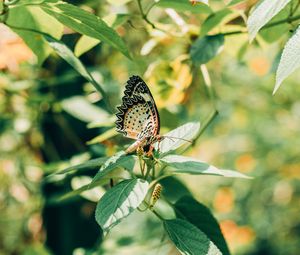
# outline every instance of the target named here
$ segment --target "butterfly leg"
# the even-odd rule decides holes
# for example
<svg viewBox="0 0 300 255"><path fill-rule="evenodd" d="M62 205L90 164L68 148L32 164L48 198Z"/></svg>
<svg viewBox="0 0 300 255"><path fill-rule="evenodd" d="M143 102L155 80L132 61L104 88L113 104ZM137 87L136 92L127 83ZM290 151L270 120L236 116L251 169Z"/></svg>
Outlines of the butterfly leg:
<svg viewBox="0 0 300 255"><path fill-rule="evenodd" d="M147 157L153 157L153 152L154 146L151 144L147 153L146 154Z"/></svg>
<svg viewBox="0 0 300 255"><path fill-rule="evenodd" d="M140 147L141 147L141 142L142 141L138 140L135 142L126 149L125 151L127 154L131 153L135 151Z"/></svg>
<svg viewBox="0 0 300 255"><path fill-rule="evenodd" d="M135 151L137 151L137 153L141 152L141 148L142 148L142 150L145 145L146 140L138 140L136 141L125 150L126 153L131 153Z"/></svg>

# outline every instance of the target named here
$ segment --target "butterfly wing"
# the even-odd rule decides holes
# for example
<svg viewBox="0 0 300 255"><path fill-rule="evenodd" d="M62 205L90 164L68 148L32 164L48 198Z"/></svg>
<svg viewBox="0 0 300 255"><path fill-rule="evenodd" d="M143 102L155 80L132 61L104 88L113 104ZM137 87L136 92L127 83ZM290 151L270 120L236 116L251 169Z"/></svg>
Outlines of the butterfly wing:
<svg viewBox="0 0 300 255"><path fill-rule="evenodd" d="M116 108L119 110L116 114L117 118L116 123L116 127L117 131L123 134L127 137L134 139L140 140L146 137L152 136L156 136L159 132L160 126L159 114L152 95L149 89L144 81L138 76L132 76L127 82L122 100L122 105Z"/></svg>

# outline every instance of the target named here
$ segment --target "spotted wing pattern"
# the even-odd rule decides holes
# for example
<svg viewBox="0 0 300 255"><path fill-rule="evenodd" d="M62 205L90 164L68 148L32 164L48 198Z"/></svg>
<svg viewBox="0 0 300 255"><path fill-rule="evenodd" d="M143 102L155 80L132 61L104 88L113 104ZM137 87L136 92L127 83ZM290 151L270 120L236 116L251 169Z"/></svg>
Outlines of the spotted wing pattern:
<svg viewBox="0 0 300 255"><path fill-rule="evenodd" d="M122 100L122 105L117 107L118 111L116 114L117 118L116 123L116 127L117 131L123 134L127 137L138 140L142 140L146 138L153 137L159 134L160 125L159 114L152 95L149 89L144 81L138 76L131 76L127 82Z"/></svg>

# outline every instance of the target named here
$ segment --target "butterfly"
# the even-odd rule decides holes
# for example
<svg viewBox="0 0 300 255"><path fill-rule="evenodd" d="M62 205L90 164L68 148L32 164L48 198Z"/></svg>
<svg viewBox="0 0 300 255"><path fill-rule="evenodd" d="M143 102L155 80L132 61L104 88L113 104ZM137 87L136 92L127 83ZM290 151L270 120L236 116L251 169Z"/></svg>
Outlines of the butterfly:
<svg viewBox="0 0 300 255"><path fill-rule="evenodd" d="M122 104L117 107L118 112L116 114L117 119L115 123L116 125L116 130L121 133L126 137L137 140L126 149L126 153L130 153L140 148L150 146L149 151L151 153L153 149L152 143L158 142L163 138L159 135L160 127L160 117L153 97L146 83L138 76L130 77L125 86L124 96L122 98Z"/></svg>

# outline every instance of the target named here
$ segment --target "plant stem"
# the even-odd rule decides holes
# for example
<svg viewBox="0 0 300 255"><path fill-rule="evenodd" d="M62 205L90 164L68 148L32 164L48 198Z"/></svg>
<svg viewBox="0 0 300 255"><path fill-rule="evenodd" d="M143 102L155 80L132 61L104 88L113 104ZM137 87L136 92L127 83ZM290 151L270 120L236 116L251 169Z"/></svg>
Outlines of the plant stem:
<svg viewBox="0 0 300 255"><path fill-rule="evenodd" d="M152 169L152 178L155 179L155 164L153 164Z"/></svg>
<svg viewBox="0 0 300 255"><path fill-rule="evenodd" d="M204 65L200 65L200 69L203 76L204 83L208 90L209 96L212 102L213 106L213 110L207 119L197 135L192 141L192 144L184 149L182 153L184 152L191 147L194 147L196 143L199 138L204 132L207 128L213 121L217 116L218 115L218 111L216 107L215 91L214 90L212 86L210 77L206 65L202 64Z"/></svg>
<svg viewBox="0 0 300 255"><path fill-rule="evenodd" d="M192 146L194 146L197 140L203 133L207 128L213 121L216 117L217 117L218 113L217 109L214 109L214 110L207 119L205 123L202 127L198 135L194 138Z"/></svg>
<svg viewBox="0 0 300 255"><path fill-rule="evenodd" d="M296 5L292 12L292 15L296 12L300 5L300 1L299 0L296 4Z"/></svg>
<svg viewBox="0 0 300 255"><path fill-rule="evenodd" d="M153 209L151 211L162 221L164 221L164 219L158 212Z"/></svg>
<svg viewBox="0 0 300 255"><path fill-rule="evenodd" d="M145 179L146 181L151 171L152 167L147 164L147 171L145 177Z"/></svg>
<svg viewBox="0 0 300 255"><path fill-rule="evenodd" d="M144 177L144 167L142 165L142 160L140 155L138 156L140 168L143 179Z"/></svg>
<svg viewBox="0 0 300 255"><path fill-rule="evenodd" d="M271 24L268 24L261 29L263 29L271 27L282 24L287 22L290 23L292 22L300 19L300 15L297 15L293 17L289 17L285 19L270 23Z"/></svg>
<svg viewBox="0 0 300 255"><path fill-rule="evenodd" d="M151 9L158 3L154 1L150 6L146 12L145 15L148 16L148 15L151 10Z"/></svg>
<svg viewBox="0 0 300 255"><path fill-rule="evenodd" d="M200 69L202 74L205 85L207 88L209 96L212 102L214 108L217 109L216 106L216 102L215 91L212 85L211 79L207 68L205 64L201 64L203 65L200 65Z"/></svg>
<svg viewBox="0 0 300 255"><path fill-rule="evenodd" d="M159 219L163 221L164 219L156 210L152 209L149 210L154 213ZM142 212L150 208L150 206L148 202L144 201L142 202L146 205L146 209L144 210L145 209L140 209L138 210Z"/></svg>
<svg viewBox="0 0 300 255"><path fill-rule="evenodd" d="M152 28L155 28L155 25L148 19L147 15L149 12L153 6L150 8L150 10L148 10L146 14L144 13L143 8L141 2L141 0L137 0L138 6L142 17L145 21L146 22L152 26Z"/></svg>
<svg viewBox="0 0 300 255"><path fill-rule="evenodd" d="M300 15L297 15L293 17L288 17L284 19L267 24L263 27L260 29L262 30L275 26L285 23L290 23L296 21L300 19ZM222 34L220 35L227 36L238 34L247 33L247 30L239 30L237 31L233 31L224 33L220 33Z"/></svg>
<svg viewBox="0 0 300 255"><path fill-rule="evenodd" d="M172 176L174 176L175 173L170 174L162 175L151 182L149 186L149 189L156 185L159 181L165 178Z"/></svg>

